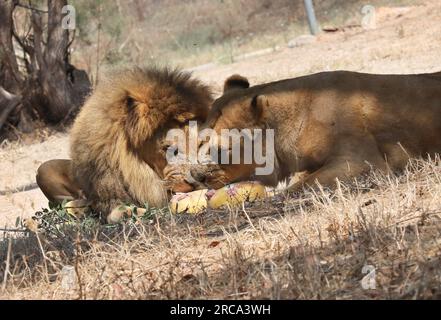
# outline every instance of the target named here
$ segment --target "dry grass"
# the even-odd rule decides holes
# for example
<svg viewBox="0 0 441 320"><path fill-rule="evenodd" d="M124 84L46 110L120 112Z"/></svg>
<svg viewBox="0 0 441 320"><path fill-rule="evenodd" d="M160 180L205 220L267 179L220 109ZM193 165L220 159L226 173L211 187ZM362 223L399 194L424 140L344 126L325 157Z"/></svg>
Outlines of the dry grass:
<svg viewBox="0 0 441 320"><path fill-rule="evenodd" d="M83 221L40 236L32 235L13 239L4 237L0 245L0 279L6 279L0 298L35 299L153 299L187 298L263 299L414 299L441 298L440 230L441 160L436 159L427 161L414 160L405 172L395 176L383 176L375 172L349 185L342 185L335 191L307 191L298 198L286 199L281 195L263 204L246 205L242 208L205 213L198 216L172 215L166 210L153 212L145 221L130 221L116 227L102 226L92 222ZM61 287L61 271L64 265L73 265L76 272L75 286L68 290ZM364 290L360 282L365 275L361 271L366 264L376 268L376 288Z"/></svg>

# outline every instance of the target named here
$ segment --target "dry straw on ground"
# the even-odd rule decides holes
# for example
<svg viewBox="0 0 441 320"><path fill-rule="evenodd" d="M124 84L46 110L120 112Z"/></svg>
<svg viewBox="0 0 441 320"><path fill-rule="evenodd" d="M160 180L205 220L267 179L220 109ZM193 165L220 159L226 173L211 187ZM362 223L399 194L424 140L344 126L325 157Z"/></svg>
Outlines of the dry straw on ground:
<svg viewBox="0 0 441 320"><path fill-rule="evenodd" d="M308 191L294 198L286 198L282 195L261 204L246 204L242 208L204 213L198 216L170 215L167 210L152 210L150 216L142 221L129 221L116 227L100 226L89 219L38 235L29 235L23 238L3 238L0 251L0 279L6 279L0 292L0 298L75 299L138 299L201 298L252 299L256 298L285 299L319 299L440 298L441 264L440 258L441 160L435 159L430 161L414 160L405 172L392 176L384 176L375 172L349 185L341 185L334 191ZM62 288L62 268L71 264L75 271L75 286L68 290ZM362 280L366 275L362 272L365 265L375 267L375 280L368 289L363 289Z"/></svg>

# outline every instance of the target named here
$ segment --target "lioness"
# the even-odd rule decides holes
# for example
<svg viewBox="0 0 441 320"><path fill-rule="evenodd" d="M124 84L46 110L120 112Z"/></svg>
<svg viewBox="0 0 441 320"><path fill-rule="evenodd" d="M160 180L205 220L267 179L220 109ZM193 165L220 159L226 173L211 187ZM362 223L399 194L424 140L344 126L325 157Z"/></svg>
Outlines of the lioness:
<svg viewBox="0 0 441 320"><path fill-rule="evenodd" d="M272 185L296 172L307 172L303 179L293 185L290 191L300 191L305 185L312 186L317 182L324 186L332 187L338 179L347 180L375 167L384 171L403 168L411 157L433 155L441 151L441 73L410 75L380 75L341 71L316 74L249 87L247 78L236 75L226 80L223 95L214 102L205 125L220 134L222 129L273 129L275 134L274 149L274 171L267 176L253 176L258 165L254 162L250 164L222 164L203 166L195 165L189 174L181 174L184 180L188 175L198 183L186 180L199 188L207 187L216 189L233 182L254 179ZM170 176L176 177L176 170L168 169ZM231 153L231 144L227 152ZM213 144L211 139L207 144Z"/></svg>
<svg viewBox="0 0 441 320"><path fill-rule="evenodd" d="M98 86L86 102L75 121L70 134L71 142L71 160L53 160L42 164L37 173L37 183L48 199L53 202L60 203L64 200L86 198L91 204L93 211L107 217L112 210L124 204L141 206L147 203L152 207L166 206L168 198L162 181L164 169L166 165L166 150L173 141L166 141L166 131L175 128L185 128L189 120L204 121L213 100L209 88L192 78L189 74L174 70L150 68L132 68L110 73Z"/></svg>

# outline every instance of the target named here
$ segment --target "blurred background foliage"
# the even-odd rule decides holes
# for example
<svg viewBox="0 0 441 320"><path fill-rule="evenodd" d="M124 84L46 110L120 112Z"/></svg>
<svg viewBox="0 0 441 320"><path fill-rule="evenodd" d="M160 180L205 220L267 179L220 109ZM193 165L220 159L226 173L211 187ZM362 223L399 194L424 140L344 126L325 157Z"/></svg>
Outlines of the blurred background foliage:
<svg viewBox="0 0 441 320"><path fill-rule="evenodd" d="M87 70L92 77L98 71L97 64L156 63L169 63L183 67L190 67L211 62L231 62L233 56L261 49L285 45L292 38L309 32L305 13L303 0L119 0L71 0L70 3L75 6L77 17L77 38L73 53L74 61L78 66ZM416 4L416 0L314 0L317 17L321 25L340 26L360 23L362 6L368 4L376 6L386 6Z"/></svg>

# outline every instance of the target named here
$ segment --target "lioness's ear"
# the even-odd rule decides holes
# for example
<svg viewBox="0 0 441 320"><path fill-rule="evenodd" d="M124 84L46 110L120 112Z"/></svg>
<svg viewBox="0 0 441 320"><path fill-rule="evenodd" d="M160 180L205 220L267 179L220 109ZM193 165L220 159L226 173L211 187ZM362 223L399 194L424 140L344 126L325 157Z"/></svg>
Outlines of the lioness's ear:
<svg viewBox="0 0 441 320"><path fill-rule="evenodd" d="M267 97L264 95L258 95L254 97L251 102L251 107L252 111L256 117L256 118L260 118L262 116L264 109L265 108L269 106L269 102Z"/></svg>
<svg viewBox="0 0 441 320"><path fill-rule="evenodd" d="M225 83L224 84L224 93L230 90L235 89L246 89L250 87L250 85L248 79L240 75L236 74L235 74L226 79Z"/></svg>
<svg viewBox="0 0 441 320"><path fill-rule="evenodd" d="M184 123L195 118L197 116L194 113L190 112L183 112L174 115L174 119L181 123Z"/></svg>

